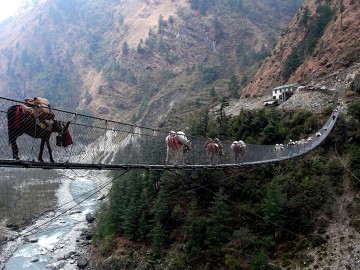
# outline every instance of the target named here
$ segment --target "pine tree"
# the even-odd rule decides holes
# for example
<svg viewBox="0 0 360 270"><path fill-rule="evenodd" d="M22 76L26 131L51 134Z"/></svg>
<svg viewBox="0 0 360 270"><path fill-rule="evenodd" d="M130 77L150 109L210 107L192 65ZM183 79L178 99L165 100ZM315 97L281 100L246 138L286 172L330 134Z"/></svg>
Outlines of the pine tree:
<svg viewBox="0 0 360 270"><path fill-rule="evenodd" d="M268 259L264 250L262 248L261 250L255 253L251 258L249 264L249 269L252 270L265 270L269 269L268 266Z"/></svg>
<svg viewBox="0 0 360 270"><path fill-rule="evenodd" d="M211 97L215 97L217 95L215 87L211 87L210 91L210 95Z"/></svg>
<svg viewBox="0 0 360 270"><path fill-rule="evenodd" d="M206 13L208 9L208 0L200 0L199 6L199 10L201 15L206 15Z"/></svg>
<svg viewBox="0 0 360 270"><path fill-rule="evenodd" d="M241 227L241 228L235 231L234 230L233 237L236 248L240 250L242 254L242 256L245 256L245 250L247 247L251 242L251 238L253 237L248 229L244 227Z"/></svg>
<svg viewBox="0 0 360 270"><path fill-rule="evenodd" d="M221 101L220 108L218 113L219 115L217 121L218 119L219 127L219 137L220 141L224 136L222 135L226 134L226 132L228 124L225 112L225 108L230 105L227 98L223 97Z"/></svg>
<svg viewBox="0 0 360 270"><path fill-rule="evenodd" d="M166 52L167 48L166 44L163 38L164 37L160 37L158 41L158 48L159 52L163 53Z"/></svg>
<svg viewBox="0 0 360 270"><path fill-rule="evenodd" d="M145 240L148 233L148 224L146 215L146 211L142 211L141 218L140 216L138 227L138 235L137 240L139 241L143 241Z"/></svg>
<svg viewBox="0 0 360 270"><path fill-rule="evenodd" d="M301 18L299 22L300 27L307 27L310 19L310 13L311 15L309 7L306 6L303 13Z"/></svg>
<svg viewBox="0 0 360 270"><path fill-rule="evenodd" d="M154 225L151 231L152 242L151 243L152 251L152 255L156 258L160 257L162 249L163 249L163 245L165 241L165 232L160 220L156 220Z"/></svg>
<svg viewBox="0 0 360 270"><path fill-rule="evenodd" d="M228 87L231 93L232 97L238 99L240 97L239 94L240 83L235 74L234 74L230 77L230 81L228 83Z"/></svg>
<svg viewBox="0 0 360 270"><path fill-rule="evenodd" d="M301 59L297 49L293 49L291 53L286 60L284 65L284 69L282 73L282 75L286 78L290 77L291 74L299 67L301 63Z"/></svg>
<svg viewBox="0 0 360 270"><path fill-rule="evenodd" d="M163 16L161 14L158 19L158 32L160 35L163 31L166 25L166 21L165 23Z"/></svg>
<svg viewBox="0 0 360 270"><path fill-rule="evenodd" d="M196 132L196 135L203 136L207 136L209 132L209 113L207 109L204 109L202 112L202 116Z"/></svg>
<svg viewBox="0 0 360 270"><path fill-rule="evenodd" d="M343 28L343 12L345 11L345 7L343 1L344 0L340 0L340 29L342 32Z"/></svg>
<svg viewBox="0 0 360 270"><path fill-rule="evenodd" d="M139 217L137 229L137 240L139 241L143 241L147 239L147 234L148 236L150 226L148 221L149 209L149 201L152 196L156 190L156 182L159 177L160 177L158 171L154 172L150 172L148 171L145 175L143 180L142 187L142 191L139 202Z"/></svg>
<svg viewBox="0 0 360 270"><path fill-rule="evenodd" d="M191 8L191 9L196 10L199 8L199 0L189 0Z"/></svg>
<svg viewBox="0 0 360 270"><path fill-rule="evenodd" d="M163 224L166 215L168 210L168 207L166 199L166 189L163 185L158 194L158 196L154 205L153 210L153 216L154 224L151 230L151 235L152 243L151 241L152 252L154 257L159 257L161 253L163 246L166 241L167 236Z"/></svg>
<svg viewBox="0 0 360 270"><path fill-rule="evenodd" d="M130 239L134 239L136 237L134 237L136 229L137 224L136 215L136 204L135 206L136 200L134 199L130 199L129 203L127 203L127 206L125 210L124 208L123 221L122 226L124 230L125 235L127 235Z"/></svg>
<svg viewBox="0 0 360 270"><path fill-rule="evenodd" d="M120 228L122 227L122 218L124 210L124 207L126 199L126 194L125 190L126 184L126 180L125 176L121 177L121 178L114 181L110 194L110 199L109 214L108 212L109 217L109 221L111 229L111 231L116 231Z"/></svg>
<svg viewBox="0 0 360 270"><path fill-rule="evenodd" d="M246 86L248 81L248 77L245 75L247 74L243 74L242 78L241 79L241 84L242 86Z"/></svg>
<svg viewBox="0 0 360 270"><path fill-rule="evenodd" d="M129 51L129 47L127 42L126 41L123 43L122 50L122 54L124 55L128 55Z"/></svg>
<svg viewBox="0 0 360 270"><path fill-rule="evenodd" d="M119 223L118 226L122 229L126 236L132 239L137 239L139 234L139 220L141 217L144 209L143 205L147 202L144 202L142 197L143 185L143 176L136 172L129 175L122 181L123 185L120 186L116 193L114 193L114 198L111 205L114 210L117 209L118 213L116 213L117 219L119 219Z"/></svg>
<svg viewBox="0 0 360 270"><path fill-rule="evenodd" d="M281 222L282 221L284 217L283 212L285 207L286 199L286 198L282 191L282 187L281 186L277 180L272 180L274 181L270 182L268 186L264 204L264 210L265 218L270 221L277 224ZM279 229L277 226L275 229L275 238L277 238L279 234Z"/></svg>
<svg viewBox="0 0 360 270"><path fill-rule="evenodd" d="M215 30L215 39L216 41L220 41L220 40L224 35L224 33L222 29L221 24L217 17L216 16L213 22L213 23Z"/></svg>
<svg viewBox="0 0 360 270"><path fill-rule="evenodd" d="M143 43L138 43L137 50L138 53L143 54L146 52L144 48L143 48L141 44Z"/></svg>
<svg viewBox="0 0 360 270"><path fill-rule="evenodd" d="M264 208L265 218L274 222L276 222L280 221L283 217L283 210L285 206L286 199L284 194L282 192L282 188L278 181L274 180L270 182L268 186L264 204Z"/></svg>
<svg viewBox="0 0 360 270"><path fill-rule="evenodd" d="M202 233L205 224L202 218L197 216L196 212L197 210L197 202L194 198L190 204L188 213L187 215L185 224L186 240L184 247L185 251L186 252L191 255L197 253L198 249L199 251L203 245L204 237Z"/></svg>
<svg viewBox="0 0 360 270"><path fill-rule="evenodd" d="M229 229L228 225L229 219L229 213L227 209L226 203L226 198L222 189L220 189L218 193L215 194L211 209L210 210L210 214L207 220L207 228L206 243L209 249L215 252L219 252L224 244L228 241L229 233Z"/></svg>
<svg viewBox="0 0 360 270"><path fill-rule="evenodd" d="M217 67L209 66L208 67L204 67L202 70L203 78L203 82L206 84L210 84L215 81L219 78L219 74L216 68Z"/></svg>

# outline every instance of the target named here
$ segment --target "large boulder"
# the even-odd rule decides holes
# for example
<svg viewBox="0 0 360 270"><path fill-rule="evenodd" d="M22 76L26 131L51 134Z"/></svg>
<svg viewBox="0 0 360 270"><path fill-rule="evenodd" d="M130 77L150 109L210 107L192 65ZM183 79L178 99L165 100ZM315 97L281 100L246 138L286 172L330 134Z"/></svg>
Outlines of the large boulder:
<svg viewBox="0 0 360 270"><path fill-rule="evenodd" d="M92 223L95 219L95 216L93 214L89 213L87 213L86 216L86 220L88 223Z"/></svg>
<svg viewBox="0 0 360 270"><path fill-rule="evenodd" d="M85 269L88 263L87 259L83 257L80 257L77 262L77 267L80 269Z"/></svg>
<svg viewBox="0 0 360 270"><path fill-rule="evenodd" d="M100 114L108 114L109 113L109 109L105 107L99 107L97 111L99 115Z"/></svg>
<svg viewBox="0 0 360 270"><path fill-rule="evenodd" d="M38 240L35 236L29 236L29 238L28 236L26 240L31 243L35 243L39 241Z"/></svg>
<svg viewBox="0 0 360 270"><path fill-rule="evenodd" d="M60 262L56 262L51 264L46 265L46 268L48 268L52 270L56 270L63 269L66 263L66 261L58 261Z"/></svg>
<svg viewBox="0 0 360 270"><path fill-rule="evenodd" d="M360 70L356 72L354 77L353 86L353 90L357 92L360 92Z"/></svg>
<svg viewBox="0 0 360 270"><path fill-rule="evenodd" d="M39 258L37 257L32 257L30 260L31 263L38 262L39 260Z"/></svg>
<svg viewBox="0 0 360 270"><path fill-rule="evenodd" d="M352 73L349 73L346 77L345 82L352 90L356 92L360 92L360 70L358 70Z"/></svg>

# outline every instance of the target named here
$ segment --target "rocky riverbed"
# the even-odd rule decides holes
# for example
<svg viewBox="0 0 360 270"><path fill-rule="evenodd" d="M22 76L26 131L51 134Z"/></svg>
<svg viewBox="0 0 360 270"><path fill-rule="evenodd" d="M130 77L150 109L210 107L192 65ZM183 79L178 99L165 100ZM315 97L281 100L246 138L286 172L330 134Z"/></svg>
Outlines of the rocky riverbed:
<svg viewBox="0 0 360 270"><path fill-rule="evenodd" d="M55 210L44 215L31 225L17 232L4 228L0 229L0 240L2 244L0 256L0 269L12 270L25 269L89 269L88 256L93 233L93 224L94 218L93 214L96 210L97 206L101 200L105 199L109 186L104 187L104 184L109 183L110 179L104 172L87 172L75 173L71 172L66 174L61 181L61 185L57 193L59 207Z"/></svg>

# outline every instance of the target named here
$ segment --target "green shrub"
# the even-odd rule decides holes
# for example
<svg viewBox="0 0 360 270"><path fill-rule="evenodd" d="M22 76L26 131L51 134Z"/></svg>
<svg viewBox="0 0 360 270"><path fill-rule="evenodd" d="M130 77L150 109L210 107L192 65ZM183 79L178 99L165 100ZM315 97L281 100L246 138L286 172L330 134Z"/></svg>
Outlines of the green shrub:
<svg viewBox="0 0 360 270"><path fill-rule="evenodd" d="M264 250L263 249L259 249L261 250L252 255L249 262L249 269L252 270L265 270L269 269L268 263L268 259L266 254Z"/></svg>
<svg viewBox="0 0 360 270"><path fill-rule="evenodd" d="M217 67L205 67L202 69L203 81L206 84L210 84L219 78L219 74L216 68Z"/></svg>
<svg viewBox="0 0 360 270"><path fill-rule="evenodd" d="M226 254L225 257L225 264L229 270L234 270L241 269L242 264L242 260L241 257L232 255L233 254Z"/></svg>

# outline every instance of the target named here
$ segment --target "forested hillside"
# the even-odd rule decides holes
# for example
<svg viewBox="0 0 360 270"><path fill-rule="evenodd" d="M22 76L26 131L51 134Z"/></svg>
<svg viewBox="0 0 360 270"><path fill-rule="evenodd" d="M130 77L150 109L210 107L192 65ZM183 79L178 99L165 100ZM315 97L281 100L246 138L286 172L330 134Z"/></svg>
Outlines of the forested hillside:
<svg viewBox="0 0 360 270"><path fill-rule="evenodd" d="M259 66L259 62L269 54L279 38L280 34L297 10L302 1L298 0L291 1L269 0L260 1L208 0L200 1L192 0L158 1L124 0L119 2L111 0L97 1L76 0L72 1L50 0L46 1L34 1L34 8L1 24L0 41L0 94L18 99L38 95L47 97L54 106L126 121L165 126L161 119L175 107L182 106L192 108L198 104L216 103L219 99L214 100L210 93L220 98L224 96L238 98L241 90L247 83Z"/></svg>
<svg viewBox="0 0 360 270"><path fill-rule="evenodd" d="M355 259L347 261L340 254L349 249L358 249L345 240L349 237L358 240L358 192L349 189L357 190L359 185L343 167L342 159L346 160L349 170L357 176L359 171L358 160L360 154L359 127L359 112L360 104L358 100L349 107L349 116L342 115L333 132L322 146L306 156L274 165L266 165L251 169L247 168L221 171L198 171L168 172L150 171L145 174L132 172L120 177L115 175L109 202L104 204L98 214L98 224L94 241L93 260L106 269L113 267L132 269L279 269L281 265L286 269L323 269L331 265L356 265ZM231 134L227 139L233 139L239 136L246 136L247 141L272 144L282 139L296 138L302 136L322 125L331 110L319 115L304 111L290 111L282 112L270 109L255 112L245 111L239 116L228 120L226 134ZM347 207L341 215L347 216L349 234L341 232L335 237L343 239L341 246L329 246L329 251L338 247L340 253L333 257L326 253L326 246L331 243L329 228L336 223L343 195L347 201ZM201 130L201 121L196 121L200 125L193 130ZM219 123L209 123L209 126L217 127Z"/></svg>
<svg viewBox="0 0 360 270"><path fill-rule="evenodd" d="M37 95L47 97L53 106L97 116L171 130L185 130L188 135L219 137L223 140L243 140L247 143L272 144L305 137L319 128L330 115L331 107L317 112L283 109L240 110L234 118L224 113L230 101L236 102L252 97L254 102L267 95L273 86L293 81L305 84L324 84L327 89L344 82L346 75L355 74L359 64L359 18L359 0L295 0L291 1L275 0L252 1L240 0L124 0L120 1L110 0L34 1L35 7L0 24L0 92L3 96L20 99ZM353 83L347 90L344 112L324 144L304 157L276 164L229 170L163 171L128 172L123 176L115 174L110 195L96 215L96 231L92 240L92 263L99 269L300 269L356 269L360 260L359 186L360 130L360 103Z"/></svg>

